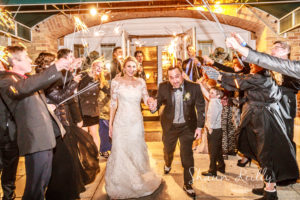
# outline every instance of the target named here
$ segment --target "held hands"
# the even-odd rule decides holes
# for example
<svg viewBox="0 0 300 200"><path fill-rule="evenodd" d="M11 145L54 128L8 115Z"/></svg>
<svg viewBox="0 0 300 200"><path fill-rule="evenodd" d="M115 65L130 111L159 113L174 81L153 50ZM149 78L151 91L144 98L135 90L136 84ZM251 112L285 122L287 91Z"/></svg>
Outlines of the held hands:
<svg viewBox="0 0 300 200"><path fill-rule="evenodd" d="M157 108L157 100L152 98L153 97L149 97L147 101L147 103L149 107L150 111L154 112Z"/></svg>
<svg viewBox="0 0 300 200"><path fill-rule="evenodd" d="M201 132L202 128L197 128L195 131L194 139L198 140L199 139L201 138L202 134Z"/></svg>

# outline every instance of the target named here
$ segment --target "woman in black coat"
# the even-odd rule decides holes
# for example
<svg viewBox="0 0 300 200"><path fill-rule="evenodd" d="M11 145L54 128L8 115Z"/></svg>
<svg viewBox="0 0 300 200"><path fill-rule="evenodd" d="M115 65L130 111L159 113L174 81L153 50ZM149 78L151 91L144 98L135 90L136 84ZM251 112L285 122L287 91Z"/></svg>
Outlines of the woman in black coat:
<svg viewBox="0 0 300 200"><path fill-rule="evenodd" d="M85 88L90 87L87 91L79 95L79 101L80 109L83 121L83 126L82 124L83 129L89 133L93 138L94 142L99 150L100 146L100 141L98 132L99 116L99 111L98 100L100 88L99 89L99 84L97 84L99 74L100 74L101 70L98 66L99 61L104 59L99 58L91 64L91 68L87 72L82 74L82 79L79 84L78 89L79 91Z"/></svg>
<svg viewBox="0 0 300 200"><path fill-rule="evenodd" d="M53 162L52 174L46 194L46 200L52 199L59 200L75 199L79 198L79 194L85 190L84 185L91 183L100 169L99 166L98 153L97 148L93 141L92 137L84 130L75 125L82 119L78 107L78 103L72 99L64 104L59 105L59 103L68 97L71 96L78 85L78 81L70 81L70 83L66 84L65 88L62 88L62 84L50 88L45 91L48 103L56 105L55 113L62 123L66 131L66 135L62 138L57 138L57 144L54 155Z"/></svg>
<svg viewBox="0 0 300 200"><path fill-rule="evenodd" d="M276 182L279 182L291 180L297 180L299 176L299 172L294 150L292 144L287 135L285 124L279 110L279 102L281 98L281 92L275 82L270 75L270 72L265 70L262 68L252 64L250 74L248 75L239 75L222 73L221 83L224 88L230 91L234 91L238 88L245 91L245 97L247 100L243 106L241 117L241 121L237 131L238 147L237 145L238 150L248 157L258 161L265 181L265 188L262 199L277 199Z"/></svg>

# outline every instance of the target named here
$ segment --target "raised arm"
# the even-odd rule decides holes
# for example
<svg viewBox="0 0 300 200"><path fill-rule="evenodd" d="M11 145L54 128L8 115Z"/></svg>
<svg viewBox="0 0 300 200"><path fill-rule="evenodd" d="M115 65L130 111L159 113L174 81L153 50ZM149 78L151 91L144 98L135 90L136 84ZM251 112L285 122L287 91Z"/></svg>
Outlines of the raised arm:
<svg viewBox="0 0 300 200"><path fill-rule="evenodd" d="M113 121L114 123L115 114L117 110L118 104L118 81L115 79L113 79L111 83L111 95L110 108L110 112L109 129L109 136L112 137Z"/></svg>
<svg viewBox="0 0 300 200"><path fill-rule="evenodd" d="M217 62L213 62L215 63L211 64L219 70L221 70L225 72L235 73L234 69L228 66L223 65L223 64Z"/></svg>
<svg viewBox="0 0 300 200"><path fill-rule="evenodd" d="M61 72L57 71L57 70L54 64L52 66L40 73L32 76L26 79L18 80L16 78L13 74L9 77L5 78L4 88L5 86L6 88L6 93L10 98L15 99L21 99L31 95L35 92L42 89L46 89L48 87L53 83L63 78Z"/></svg>
<svg viewBox="0 0 300 200"><path fill-rule="evenodd" d="M249 50L249 53L246 59L247 62L257 64L257 65L267 69L271 70L296 78L300 78L300 61L293 61L286 59L282 59L263 53L252 50Z"/></svg>
<svg viewBox="0 0 300 200"><path fill-rule="evenodd" d="M200 84L201 91L205 99L206 98L208 101L209 99L209 92L207 88L205 87L204 83L200 82L199 84Z"/></svg>
<svg viewBox="0 0 300 200"><path fill-rule="evenodd" d="M246 47L241 46L235 38L231 37L230 37L226 39L226 44L227 46L236 50L242 54L246 59L245 61L251 63L253 63L264 68L271 70L290 76L297 78L300 78L300 61L293 61L286 59L281 59L264 53L258 52Z"/></svg>
<svg viewBox="0 0 300 200"><path fill-rule="evenodd" d="M221 83L222 87L229 91L244 90L248 90L257 88L259 84L263 79L259 79L259 76L262 76L258 74L252 75L254 74L249 75L245 75L229 74L222 74L221 81ZM263 84L263 83L264 82L260 83Z"/></svg>
<svg viewBox="0 0 300 200"><path fill-rule="evenodd" d="M73 81L71 81L69 85L68 83L64 89L58 88L56 87L47 89L46 94L47 98L48 98L56 104L58 104L64 100L72 95L73 95L75 89L77 88L78 84L77 82Z"/></svg>

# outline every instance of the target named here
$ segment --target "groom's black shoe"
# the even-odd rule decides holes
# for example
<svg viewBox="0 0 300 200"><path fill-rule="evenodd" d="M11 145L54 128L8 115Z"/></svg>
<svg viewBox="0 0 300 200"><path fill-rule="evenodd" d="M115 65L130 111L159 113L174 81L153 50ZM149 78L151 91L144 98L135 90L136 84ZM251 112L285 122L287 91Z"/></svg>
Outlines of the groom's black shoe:
<svg viewBox="0 0 300 200"><path fill-rule="evenodd" d="M171 172L171 167L164 166L164 174L169 174L170 170Z"/></svg>
<svg viewBox="0 0 300 200"><path fill-rule="evenodd" d="M217 166L217 171L221 172L221 173L225 174L225 165L221 166Z"/></svg>
<svg viewBox="0 0 300 200"><path fill-rule="evenodd" d="M186 184L183 186L183 190L187 193L188 196L192 197L196 197L196 194L194 190L190 184Z"/></svg>

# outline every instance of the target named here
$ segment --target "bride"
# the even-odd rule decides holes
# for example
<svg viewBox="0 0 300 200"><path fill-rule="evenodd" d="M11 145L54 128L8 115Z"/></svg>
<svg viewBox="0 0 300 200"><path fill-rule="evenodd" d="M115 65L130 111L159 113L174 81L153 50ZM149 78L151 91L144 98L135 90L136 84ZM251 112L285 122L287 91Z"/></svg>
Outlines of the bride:
<svg viewBox="0 0 300 200"><path fill-rule="evenodd" d="M109 133L112 138L112 145L111 154L107 162L105 178L107 195L112 199L117 199L136 198L146 196L151 194L161 185L161 178L156 175L150 166L148 152L144 137L143 117L141 111L140 104L142 97L146 105L151 102L146 88L146 84L143 79L134 77L137 69L138 61L133 57L128 57L124 60L123 67L123 76L114 78L111 83L111 103L110 112Z"/></svg>

